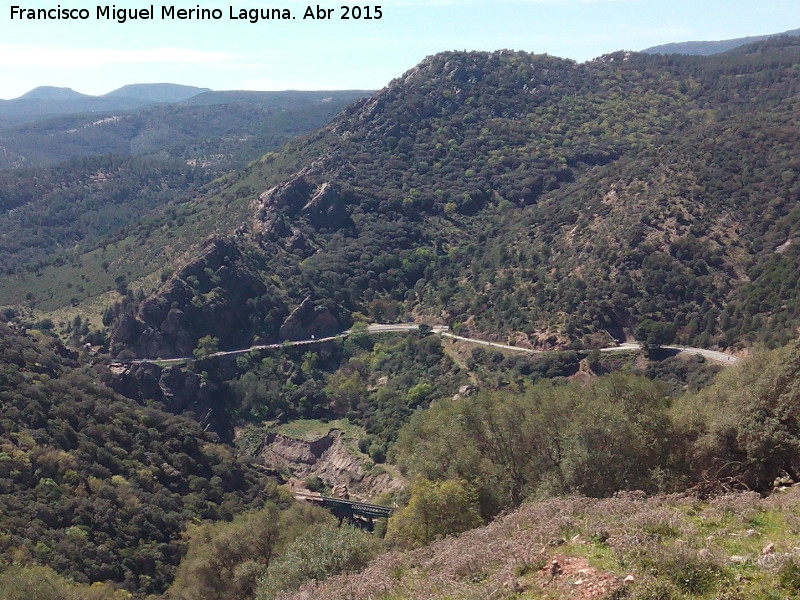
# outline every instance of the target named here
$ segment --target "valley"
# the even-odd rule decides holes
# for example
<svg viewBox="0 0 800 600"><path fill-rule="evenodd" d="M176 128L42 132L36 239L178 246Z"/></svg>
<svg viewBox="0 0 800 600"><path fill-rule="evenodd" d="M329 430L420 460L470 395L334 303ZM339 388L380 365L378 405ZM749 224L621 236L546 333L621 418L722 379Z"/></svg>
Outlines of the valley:
<svg viewBox="0 0 800 600"><path fill-rule="evenodd" d="M391 600L450 598L783 598L800 591L796 513L800 474L800 340L800 37L786 35L750 41L708 56L619 51L582 62L516 50L433 54L377 92L214 92L198 88L131 86L100 98L47 88L0 107L0 584L0 596L16 600L263 600L337 597ZM369 534L340 522L326 509L295 500L308 492L393 507ZM80 101L81 112L56 107Z"/></svg>

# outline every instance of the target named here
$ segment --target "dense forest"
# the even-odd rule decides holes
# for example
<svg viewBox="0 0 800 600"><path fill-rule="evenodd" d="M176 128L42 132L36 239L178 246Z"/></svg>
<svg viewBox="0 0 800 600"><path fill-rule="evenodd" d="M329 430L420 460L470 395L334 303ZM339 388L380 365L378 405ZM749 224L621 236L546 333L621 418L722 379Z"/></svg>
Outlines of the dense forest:
<svg viewBox="0 0 800 600"><path fill-rule="evenodd" d="M123 398L101 383L109 375L102 366L91 367L54 339L0 321L0 401L2 405L2 486L0 504L3 516L0 549L5 557L28 558L72 577L78 582L112 581L123 585L132 591L160 592L171 577L184 549L180 533L192 519L229 519L238 512L262 506L266 499L279 500L285 508L288 500L279 496L274 484L250 465L240 461L211 434L205 434L194 419L179 416Z"/></svg>

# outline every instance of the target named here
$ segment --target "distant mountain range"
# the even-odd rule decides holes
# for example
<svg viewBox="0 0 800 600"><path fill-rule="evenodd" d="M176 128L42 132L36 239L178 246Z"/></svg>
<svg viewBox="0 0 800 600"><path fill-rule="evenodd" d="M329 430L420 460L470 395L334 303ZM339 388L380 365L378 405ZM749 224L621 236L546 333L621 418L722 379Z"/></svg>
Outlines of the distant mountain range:
<svg viewBox="0 0 800 600"><path fill-rule="evenodd" d="M72 89L48 86L38 87L17 98L9 100L0 100L0 125L21 124L45 117L69 114L126 110L130 110L157 103L172 103L184 100L211 90L206 88L163 83L156 84L139 84L127 85L104 95L96 96L82 94Z"/></svg>
<svg viewBox="0 0 800 600"><path fill-rule="evenodd" d="M800 29L795 29L780 33L715 41L691 41L675 43L670 43L647 48L641 52L651 54L680 54L708 56L728 51L749 44L784 35L789 36L796 36L800 35Z"/></svg>
<svg viewBox="0 0 800 600"><path fill-rule="evenodd" d="M169 103L182 101L202 93L211 91L210 88L203 88L166 83L161 83L157 84L130 84L108 93L103 97L110 98L134 98L148 101L149 102L164 102Z"/></svg>
<svg viewBox="0 0 800 600"><path fill-rule="evenodd" d="M321 127L339 110L351 102L368 95L365 91L262 92L246 91L205 91L200 88L161 84L126 86L102 97L85 96L66 88L37 88L14 102L24 102L33 107L46 105L77 109L73 114L26 116L26 122L0 126L0 169L51 164L72 158L102 154L140 155L158 153L175 158L190 159L200 156L215 156L215 163L252 159L294 137ZM113 104L117 99L126 107L138 102L140 106L130 109L98 109ZM193 90L200 93L178 101L165 100L190 94ZM98 108L88 113L85 107L90 105Z"/></svg>

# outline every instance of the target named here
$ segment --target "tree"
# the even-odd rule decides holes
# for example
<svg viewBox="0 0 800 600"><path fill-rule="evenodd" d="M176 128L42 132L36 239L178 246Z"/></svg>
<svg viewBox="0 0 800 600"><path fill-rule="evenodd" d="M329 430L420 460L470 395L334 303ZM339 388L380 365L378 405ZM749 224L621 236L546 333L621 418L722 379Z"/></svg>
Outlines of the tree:
<svg viewBox="0 0 800 600"><path fill-rule="evenodd" d="M648 319L644 319L637 327L635 331L636 339L646 344L647 348L654 351L662 346L672 343L677 333L675 326L671 323L655 321Z"/></svg>
<svg viewBox="0 0 800 600"><path fill-rule="evenodd" d="M239 515L230 522L208 523L191 527L188 536L189 541L187 555L180 564L175 580L169 591L168 597L174 600L225 600L229 598L247 599L253 597L259 579L266 571L275 556L282 552L294 539L303 534L310 528L332 521L330 514L319 508L307 506L294 506L288 511L280 512L275 504L269 502L263 509Z"/></svg>
<svg viewBox="0 0 800 600"><path fill-rule="evenodd" d="M800 380L800 343L794 343L778 351L757 353L736 368L721 373L713 385L696 394L682 397L677 403L675 411L678 428L689 441L687 456L689 472L705 480L743 487L765 493L771 489L776 478L788 476L793 482L800 482Z"/></svg>
<svg viewBox="0 0 800 600"><path fill-rule="evenodd" d="M203 359L219 351L219 338L206 335L198 340L197 347L194 349L193 354L196 359Z"/></svg>
<svg viewBox="0 0 800 600"><path fill-rule="evenodd" d="M418 478L413 484L408 505L390 518L388 525L388 538L403 546L410 547L426 545L438 537L456 534L479 526L484 523L479 512L478 496L474 488L462 480L449 480L433 482L424 478Z"/></svg>
<svg viewBox="0 0 800 600"><path fill-rule="evenodd" d="M456 479L468 482L477 492L482 516L488 518L507 508L516 506L533 494L560 494L575 491L594 496L607 496L621 489L642 489L654 492L670 486L671 482L658 468L667 468L670 449L677 449L677 440L673 442L668 400L660 383L628 375L616 374L600 378L587 385L555 385L545 381L518 393L481 393L472 397L434 404L427 411L418 411L401 431L394 449L397 464L407 473L436 481Z"/></svg>

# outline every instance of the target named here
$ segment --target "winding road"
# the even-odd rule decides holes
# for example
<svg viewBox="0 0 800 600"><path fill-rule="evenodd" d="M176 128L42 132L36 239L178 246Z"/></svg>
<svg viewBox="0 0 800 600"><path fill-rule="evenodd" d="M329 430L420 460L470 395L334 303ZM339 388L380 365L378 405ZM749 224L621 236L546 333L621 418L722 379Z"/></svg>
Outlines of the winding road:
<svg viewBox="0 0 800 600"><path fill-rule="evenodd" d="M210 354L205 358L224 357L242 355L255 350L266 350L323 343L344 338L352 334L363 333L376 334L415 331L420 330L420 324L372 324L363 329L351 329L335 335L325 337L261 345L256 345L242 349L216 352ZM431 326L431 333L447 338L464 342L528 354L543 354L557 351L538 350L461 336L451 333L448 326ZM663 346L664 349L673 350L677 352L703 356L707 359L729 365L737 364L739 357L718 351L685 346ZM155 364L166 365L182 363L196 359L193 356L167 359L144 359L114 360L113 363L126 364ZM599 352L632 352L641 350L641 344L633 342L627 342L619 345L601 348Z"/></svg>

